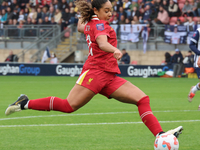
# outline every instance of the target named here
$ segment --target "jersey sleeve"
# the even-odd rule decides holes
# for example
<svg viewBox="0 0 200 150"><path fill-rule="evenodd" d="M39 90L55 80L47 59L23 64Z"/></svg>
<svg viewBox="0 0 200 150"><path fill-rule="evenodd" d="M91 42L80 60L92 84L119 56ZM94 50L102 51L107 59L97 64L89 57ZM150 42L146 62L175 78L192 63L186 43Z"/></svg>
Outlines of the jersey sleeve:
<svg viewBox="0 0 200 150"><path fill-rule="evenodd" d="M95 25L94 30L95 39L100 35L108 35L106 36L110 37L109 31L110 33L111 28L108 23L109 22L105 22L101 21L103 22L99 22Z"/></svg>
<svg viewBox="0 0 200 150"><path fill-rule="evenodd" d="M191 38L190 41L195 43L196 45L199 39L199 31L198 33L197 29Z"/></svg>

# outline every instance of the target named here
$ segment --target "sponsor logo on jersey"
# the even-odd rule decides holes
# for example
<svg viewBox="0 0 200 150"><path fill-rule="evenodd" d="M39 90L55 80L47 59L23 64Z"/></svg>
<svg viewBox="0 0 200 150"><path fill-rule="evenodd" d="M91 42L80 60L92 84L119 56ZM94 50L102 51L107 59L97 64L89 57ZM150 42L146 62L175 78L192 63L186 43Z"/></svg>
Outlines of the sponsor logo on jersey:
<svg viewBox="0 0 200 150"><path fill-rule="evenodd" d="M103 31L104 29L104 24L103 23L101 24L97 24L96 26L97 30Z"/></svg>

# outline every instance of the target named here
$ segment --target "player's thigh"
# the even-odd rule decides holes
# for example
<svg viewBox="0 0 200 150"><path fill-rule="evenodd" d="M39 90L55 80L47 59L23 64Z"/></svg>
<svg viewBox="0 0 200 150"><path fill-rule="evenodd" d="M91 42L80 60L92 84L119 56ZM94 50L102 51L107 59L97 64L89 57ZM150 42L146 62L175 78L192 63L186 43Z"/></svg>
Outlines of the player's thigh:
<svg viewBox="0 0 200 150"><path fill-rule="evenodd" d="M75 85L70 92L67 98L68 101L70 105L73 109L73 110L77 110L78 109L90 101L95 94L94 92L87 88L77 84L75 84Z"/></svg>
<svg viewBox="0 0 200 150"><path fill-rule="evenodd" d="M127 82L125 83L121 86L114 92L110 95L110 97L115 98L115 99L125 103L136 104L139 100L145 96L147 95L141 90L137 87L131 83L129 82Z"/></svg>

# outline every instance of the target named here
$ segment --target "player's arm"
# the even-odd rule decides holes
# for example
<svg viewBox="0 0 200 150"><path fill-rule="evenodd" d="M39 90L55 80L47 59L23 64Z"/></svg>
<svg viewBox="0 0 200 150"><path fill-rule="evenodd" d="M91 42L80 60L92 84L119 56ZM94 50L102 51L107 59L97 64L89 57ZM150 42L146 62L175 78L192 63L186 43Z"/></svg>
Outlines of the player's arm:
<svg viewBox="0 0 200 150"><path fill-rule="evenodd" d="M115 47L111 45L108 41L107 35L99 35L96 39L96 41L100 49L106 52L114 53L114 57L118 60L121 59L122 55L121 51Z"/></svg>
<svg viewBox="0 0 200 150"><path fill-rule="evenodd" d="M200 51L196 48L198 47L196 46L199 39L199 33L200 32L196 31L192 38L190 40L190 45L189 46L190 48L196 55L200 55Z"/></svg>
<svg viewBox="0 0 200 150"><path fill-rule="evenodd" d="M78 24L77 28L79 32L84 33L85 24L82 23L82 19L83 18L79 17Z"/></svg>

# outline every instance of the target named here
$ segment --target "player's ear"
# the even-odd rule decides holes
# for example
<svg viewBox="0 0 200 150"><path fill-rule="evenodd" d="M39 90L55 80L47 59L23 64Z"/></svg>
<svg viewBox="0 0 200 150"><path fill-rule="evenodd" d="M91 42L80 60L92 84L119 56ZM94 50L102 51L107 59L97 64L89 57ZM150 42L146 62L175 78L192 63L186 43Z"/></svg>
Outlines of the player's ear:
<svg viewBox="0 0 200 150"><path fill-rule="evenodd" d="M94 10L94 14L98 16L99 11L94 7L93 10Z"/></svg>

